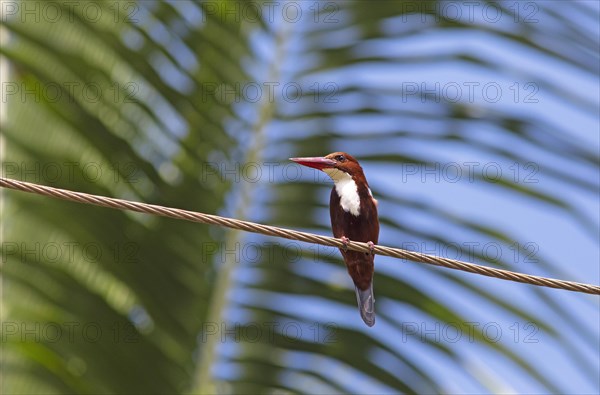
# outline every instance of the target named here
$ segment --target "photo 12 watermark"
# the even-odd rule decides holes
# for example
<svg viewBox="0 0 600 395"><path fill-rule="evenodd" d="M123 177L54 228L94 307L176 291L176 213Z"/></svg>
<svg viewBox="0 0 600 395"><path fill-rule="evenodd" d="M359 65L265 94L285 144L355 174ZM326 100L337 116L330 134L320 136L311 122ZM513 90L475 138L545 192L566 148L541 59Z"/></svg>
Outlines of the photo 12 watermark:
<svg viewBox="0 0 600 395"><path fill-rule="evenodd" d="M35 242L13 241L4 241L0 243L1 261L3 264L9 262L51 264L72 264L77 262L98 263L133 264L138 263L140 247L138 243L130 241L117 242L107 246L101 243L95 242L86 242L84 243L75 241L53 242Z"/></svg>
<svg viewBox="0 0 600 395"><path fill-rule="evenodd" d="M540 102L538 97L539 87L537 83L533 82L521 82L501 83L493 81L473 81L451 82L428 82L406 81L401 83L400 90L400 98L403 103L407 103L412 100L419 100L423 103L429 102L470 103L484 102L485 103L497 103L502 101L506 101L514 103L535 104Z"/></svg>
<svg viewBox="0 0 600 395"><path fill-rule="evenodd" d="M202 92L201 101L206 102L212 99L224 104L228 104L244 102L254 103L261 102L266 102L273 103L277 102L296 103L303 99L309 100L315 103L338 103L340 99L338 98L339 87L337 83L333 82L314 82L309 84L292 81L288 82L268 81L262 82L247 82L243 83L237 82L231 84L206 82L201 84Z"/></svg>
<svg viewBox="0 0 600 395"><path fill-rule="evenodd" d="M481 181L495 183L505 180L517 184L535 184L539 183L538 175L540 168L536 162L522 162L502 163L494 161L483 162L479 161L464 161L460 162L452 161L447 162L436 162L420 164L414 163L403 163L399 164L400 168L401 181L404 183L415 181L423 183L452 183L465 182L472 183Z"/></svg>
<svg viewBox="0 0 600 395"><path fill-rule="evenodd" d="M138 82L114 82L108 83L73 81L55 82L47 82L43 83L38 81L30 82L18 82L4 81L0 86L0 100L4 103L15 101L22 103L88 103L95 104L103 102L106 103L118 104L137 103L136 98L140 89Z"/></svg>
<svg viewBox="0 0 600 395"><path fill-rule="evenodd" d="M233 262L236 264L251 264L262 263L273 264L293 263L304 259L317 262L330 260L340 256L337 248L311 243L302 243L295 241L276 241L254 242L250 241L248 242L236 242L232 243L222 242L203 242L198 244L199 252L198 256L203 264L214 262L218 264L223 264L227 262Z"/></svg>
<svg viewBox="0 0 600 395"><path fill-rule="evenodd" d="M283 322L277 322L273 321L265 322L222 322L206 322L202 324L201 333L199 337L199 343L205 343L211 341L223 343L229 342L240 343L256 343L261 342L274 343L278 339L285 343L296 343L304 341L327 344L339 342L337 335L338 326L335 322L319 323L317 322L311 323L291 321Z"/></svg>
<svg viewBox="0 0 600 395"><path fill-rule="evenodd" d="M541 249L537 243L530 241L516 241L509 243L504 243L493 241L472 241L452 242L443 243L424 241L422 242L404 242L400 244L399 248L415 252L451 259L470 262L476 262L482 260L493 263L528 264L535 264L539 263L539 259L537 255ZM403 261L410 261L407 259L400 259Z"/></svg>
<svg viewBox="0 0 600 395"><path fill-rule="evenodd" d="M24 343L50 343L65 342L73 344L90 343L97 343L105 341L116 343L139 343L141 335L133 324L126 322L117 322L109 323L92 321L88 322L67 321L65 322L34 322L16 321L4 320L1 325L1 343L13 342Z"/></svg>
<svg viewBox="0 0 600 395"><path fill-rule="evenodd" d="M531 1L495 2L466 0L462 1L444 1L428 2L416 1L404 1L399 4L400 8L401 21L407 23L414 23L415 19L424 24L433 21L437 23L443 21L457 23L476 23L497 24L501 23L508 24L534 24L539 23L538 17L540 13L539 3Z"/></svg>
<svg viewBox="0 0 600 395"><path fill-rule="evenodd" d="M535 344L541 342L538 336L539 332L539 326L532 322L514 322L509 327L504 326L498 322L426 322L404 322L400 324L402 331L402 342L405 343L415 341L423 343L433 342L438 343L457 343L462 342L473 343L482 341L490 343L508 342L521 343L530 343Z"/></svg>
<svg viewBox="0 0 600 395"><path fill-rule="evenodd" d="M343 7L342 3L334 1L269 1L265 2L245 1L229 1L225 2L215 1L205 1L201 3L202 9L202 21L218 20L222 23L228 22L257 24L260 23L271 23L282 21L291 24L301 23L330 24L335 24L340 22L340 12Z"/></svg>
<svg viewBox="0 0 600 395"><path fill-rule="evenodd" d="M136 1L111 1L103 2L70 0L58 1L31 1L0 1L0 14L3 24L10 20L22 23L79 23L81 19L87 23L98 23L105 22L134 24L139 22L140 4Z"/></svg>
<svg viewBox="0 0 600 395"><path fill-rule="evenodd" d="M0 168L0 176L8 178L17 179L22 181L43 184L50 184L60 182L73 183L86 182L84 183L108 182L121 183L121 182L133 184L139 181L140 173L136 162L112 162L114 163L89 161L84 162L74 161L2 161Z"/></svg>

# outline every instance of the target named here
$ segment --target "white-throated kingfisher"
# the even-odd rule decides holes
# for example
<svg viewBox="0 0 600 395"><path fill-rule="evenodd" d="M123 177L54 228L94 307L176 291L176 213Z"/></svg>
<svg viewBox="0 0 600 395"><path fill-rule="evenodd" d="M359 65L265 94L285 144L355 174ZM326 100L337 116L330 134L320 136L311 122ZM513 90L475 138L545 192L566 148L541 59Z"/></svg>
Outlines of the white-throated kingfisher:
<svg viewBox="0 0 600 395"><path fill-rule="evenodd" d="M375 322L374 298L373 291L374 259L373 246L378 242L379 230L377 203L372 194L362 168L355 158L345 152L335 152L322 157L289 158L299 164L323 171L334 181L334 186L331 192L330 201L330 215L334 237L341 239L344 244L348 244L349 240L369 243L371 253L353 251L346 248L340 249L349 274L354 282L358 305L361 317L368 326L373 326Z"/></svg>

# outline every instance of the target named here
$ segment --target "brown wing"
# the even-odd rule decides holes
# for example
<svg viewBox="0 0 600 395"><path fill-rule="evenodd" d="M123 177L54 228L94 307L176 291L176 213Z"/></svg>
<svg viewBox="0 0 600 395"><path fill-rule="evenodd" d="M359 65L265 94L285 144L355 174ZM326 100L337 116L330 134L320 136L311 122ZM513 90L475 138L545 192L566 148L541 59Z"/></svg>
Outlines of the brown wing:
<svg viewBox="0 0 600 395"><path fill-rule="evenodd" d="M339 238L343 236L355 241L378 243L379 227L377 216L377 203L368 192L359 190L359 197L362 202L359 216L355 216L343 210L340 203L340 199L334 187L330 199L330 213L334 237ZM375 324L375 315L373 287L374 263L374 255L348 250L340 249L349 274L354 282L359 312L364 322L370 327Z"/></svg>
<svg viewBox="0 0 600 395"><path fill-rule="evenodd" d="M365 242L371 241L376 244L378 243L379 229L377 206L374 200L368 193L364 194L359 191L359 195L361 202L361 207L359 216L355 216L343 210L340 204L340 198L334 187L330 196L330 215L334 237L338 238L345 236L351 240ZM348 234L343 234L345 229Z"/></svg>
<svg viewBox="0 0 600 395"><path fill-rule="evenodd" d="M352 241L357 241L366 242L371 241L376 244L378 243L379 227L377 216L377 208L371 199L371 197L367 195L363 197L359 190L359 196L361 200L361 208L359 216L355 216L343 210L340 204L340 198L334 188L332 191L330 199L330 213L333 233L334 237L339 238L343 236L348 238ZM370 288L374 270L374 256L370 254L350 250L346 251L340 249L349 273L357 287L363 291Z"/></svg>

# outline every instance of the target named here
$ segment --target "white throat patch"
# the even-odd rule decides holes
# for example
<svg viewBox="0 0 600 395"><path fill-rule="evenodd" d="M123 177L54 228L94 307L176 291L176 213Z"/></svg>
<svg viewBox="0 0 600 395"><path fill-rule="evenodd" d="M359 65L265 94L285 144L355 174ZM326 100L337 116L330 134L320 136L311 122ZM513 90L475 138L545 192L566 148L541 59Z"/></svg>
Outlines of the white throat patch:
<svg viewBox="0 0 600 395"><path fill-rule="evenodd" d="M354 216L358 216L360 212L360 199L359 197L356 183L348 173L336 169L326 168L322 170L331 177L334 182L336 191L340 199L340 203L344 211L349 212Z"/></svg>

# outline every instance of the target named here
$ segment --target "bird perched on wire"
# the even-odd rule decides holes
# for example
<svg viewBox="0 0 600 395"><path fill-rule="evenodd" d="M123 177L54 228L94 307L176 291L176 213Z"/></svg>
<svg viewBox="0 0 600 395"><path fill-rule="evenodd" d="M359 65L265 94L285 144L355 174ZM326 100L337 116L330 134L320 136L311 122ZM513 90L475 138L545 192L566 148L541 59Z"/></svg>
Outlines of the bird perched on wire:
<svg viewBox="0 0 600 395"><path fill-rule="evenodd" d="M330 201L330 216L334 237L341 239L345 246L351 241L367 242L372 251L366 253L349 250L345 248L340 249L347 269L354 283L359 311L364 322L369 326L373 326L375 322L374 298L373 291L374 259L373 246L378 242L379 230L377 203L372 194L362 168L355 158L345 152L335 152L322 157L312 157L290 158L293 162L323 171L334 181L334 186L331 192Z"/></svg>

